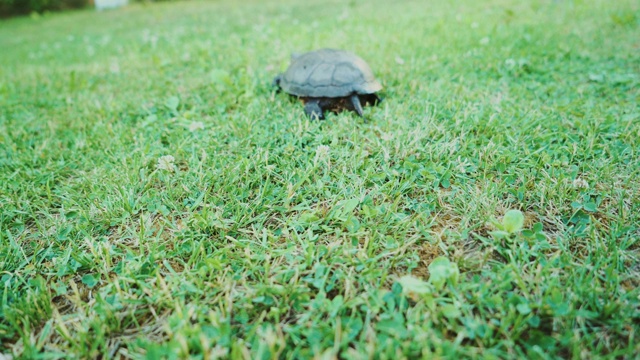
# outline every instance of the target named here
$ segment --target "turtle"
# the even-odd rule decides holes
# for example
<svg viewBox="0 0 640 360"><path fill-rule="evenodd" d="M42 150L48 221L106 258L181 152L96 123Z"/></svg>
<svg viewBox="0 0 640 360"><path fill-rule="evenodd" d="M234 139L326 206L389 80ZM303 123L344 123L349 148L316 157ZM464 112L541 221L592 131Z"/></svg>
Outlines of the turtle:
<svg viewBox="0 0 640 360"><path fill-rule="evenodd" d="M376 93L382 89L382 85L376 80L370 67L364 60L352 52L343 50L325 48L298 55L291 55L291 63L287 70L275 77L274 84L278 89L297 97L303 101L305 113L312 119L325 120L324 111L328 110L336 113L344 110L355 111L359 116L363 117L362 105L375 105L381 101Z"/></svg>

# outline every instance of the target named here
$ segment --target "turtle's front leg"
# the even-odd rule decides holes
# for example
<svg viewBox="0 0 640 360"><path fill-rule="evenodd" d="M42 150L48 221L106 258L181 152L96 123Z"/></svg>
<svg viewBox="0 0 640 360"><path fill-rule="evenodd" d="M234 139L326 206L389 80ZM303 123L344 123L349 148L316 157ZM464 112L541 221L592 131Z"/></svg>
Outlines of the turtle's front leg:
<svg viewBox="0 0 640 360"><path fill-rule="evenodd" d="M324 114L319 102L319 99L309 99L305 101L304 112L313 120L323 120L325 119Z"/></svg>
<svg viewBox="0 0 640 360"><path fill-rule="evenodd" d="M350 100L354 109L359 116L362 117L363 117L363 111L359 97L357 94L353 94L350 96Z"/></svg>

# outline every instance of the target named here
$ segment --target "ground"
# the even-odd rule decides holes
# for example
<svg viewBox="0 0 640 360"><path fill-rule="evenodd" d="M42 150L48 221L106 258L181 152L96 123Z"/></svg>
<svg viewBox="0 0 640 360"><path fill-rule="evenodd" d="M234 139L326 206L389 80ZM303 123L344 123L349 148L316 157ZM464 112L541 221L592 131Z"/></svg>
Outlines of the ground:
<svg viewBox="0 0 640 360"><path fill-rule="evenodd" d="M0 352L22 358L159 358L311 358L601 358L632 358L640 352L640 245L640 4L635 0L432 1L274 1L145 3L100 13L88 10L4 20L0 24L0 212ZM346 48L365 58L384 86L382 104L365 109L366 120L345 112L315 123L304 116L302 104L270 87L273 77L288 66L289 54L324 47ZM502 218L524 214L523 229Z"/></svg>

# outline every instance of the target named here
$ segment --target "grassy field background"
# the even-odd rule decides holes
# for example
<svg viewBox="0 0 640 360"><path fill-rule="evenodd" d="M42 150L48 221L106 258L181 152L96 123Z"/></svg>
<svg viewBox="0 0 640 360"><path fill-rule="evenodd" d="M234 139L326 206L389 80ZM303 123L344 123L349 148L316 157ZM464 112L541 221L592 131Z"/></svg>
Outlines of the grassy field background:
<svg viewBox="0 0 640 360"><path fill-rule="evenodd" d="M133 6L110 12L81 11L0 21L0 352L19 358L216 358L477 358L632 358L640 352L640 36L640 4L634 0L554 1L311 1L186 2ZM348 113L329 116L325 123L306 120L301 103L273 91L270 80L288 65L290 53L323 47L346 48L365 58L385 87L381 106L365 109L366 121ZM524 228L495 225L510 208L524 213Z"/></svg>

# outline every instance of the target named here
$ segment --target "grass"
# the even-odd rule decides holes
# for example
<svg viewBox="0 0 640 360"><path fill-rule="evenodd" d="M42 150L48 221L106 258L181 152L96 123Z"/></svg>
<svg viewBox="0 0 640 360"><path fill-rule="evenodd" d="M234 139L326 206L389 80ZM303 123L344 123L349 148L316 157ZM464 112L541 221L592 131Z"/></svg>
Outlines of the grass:
<svg viewBox="0 0 640 360"><path fill-rule="evenodd" d="M516 358L547 359L632 358L640 352L640 107L640 5L632 0L557 1L461 0L446 2L399 1L284 2L188 2L133 6L110 12L79 11L0 22L0 137L0 352L18 358L313 358ZM328 46L353 50L367 60L385 87L381 106L365 110L367 121L348 113L329 116L326 122L308 122L300 103L272 90L271 79L288 65L290 53ZM524 214L523 227L499 223L510 208Z"/></svg>

